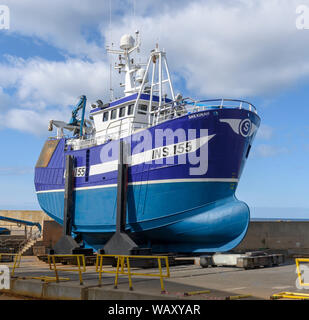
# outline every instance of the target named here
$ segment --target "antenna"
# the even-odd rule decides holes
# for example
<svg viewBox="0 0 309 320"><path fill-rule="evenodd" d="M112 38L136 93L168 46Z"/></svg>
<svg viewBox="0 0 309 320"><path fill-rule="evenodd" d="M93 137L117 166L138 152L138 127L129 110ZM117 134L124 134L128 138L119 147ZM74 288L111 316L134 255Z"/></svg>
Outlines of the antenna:
<svg viewBox="0 0 309 320"><path fill-rule="evenodd" d="M109 26L110 44L111 48L113 48L112 37L112 9L111 0L109 0ZM110 102L114 100L114 96L112 80L112 63L110 60Z"/></svg>
<svg viewBox="0 0 309 320"><path fill-rule="evenodd" d="M112 86L112 65L110 62L110 102L114 100L114 90Z"/></svg>
<svg viewBox="0 0 309 320"><path fill-rule="evenodd" d="M133 0L133 26L136 27L136 4L135 0Z"/></svg>
<svg viewBox="0 0 309 320"><path fill-rule="evenodd" d="M111 23L112 15L112 9L111 0L109 0L109 23L110 39L110 44L112 44L112 21Z"/></svg>

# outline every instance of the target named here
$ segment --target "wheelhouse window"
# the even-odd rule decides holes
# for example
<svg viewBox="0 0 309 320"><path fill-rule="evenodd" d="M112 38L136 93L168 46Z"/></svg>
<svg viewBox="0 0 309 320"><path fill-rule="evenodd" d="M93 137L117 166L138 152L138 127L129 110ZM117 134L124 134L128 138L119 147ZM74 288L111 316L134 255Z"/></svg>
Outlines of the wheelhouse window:
<svg viewBox="0 0 309 320"><path fill-rule="evenodd" d="M108 121L109 116L109 112L104 112L103 117L103 122L104 122Z"/></svg>
<svg viewBox="0 0 309 320"><path fill-rule="evenodd" d="M138 114L143 114L144 116L147 112L148 106L143 104L144 105L138 105Z"/></svg>
<svg viewBox="0 0 309 320"><path fill-rule="evenodd" d="M134 108L134 104L132 104L128 106L127 116L128 115L132 115L133 113Z"/></svg>
<svg viewBox="0 0 309 320"><path fill-rule="evenodd" d="M115 109L111 111L111 120L116 119L117 115L117 109Z"/></svg>
<svg viewBox="0 0 309 320"><path fill-rule="evenodd" d="M122 117L126 116L125 115L125 111L126 107L121 107L119 110L119 118Z"/></svg>

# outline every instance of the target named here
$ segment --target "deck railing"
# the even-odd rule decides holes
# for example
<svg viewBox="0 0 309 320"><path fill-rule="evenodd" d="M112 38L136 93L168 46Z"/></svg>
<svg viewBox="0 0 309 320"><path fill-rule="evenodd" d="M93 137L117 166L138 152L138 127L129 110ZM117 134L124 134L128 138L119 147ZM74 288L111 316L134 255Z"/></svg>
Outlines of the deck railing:
<svg viewBox="0 0 309 320"><path fill-rule="evenodd" d="M204 110L217 109L217 108L222 109L230 108L231 109L243 109L254 112L257 114L257 110L255 106L251 103L244 100L230 99L223 99L225 98L218 99L202 100L198 101L194 101L192 99L188 98L186 98L192 100L191 102L185 102L185 105L190 105L196 108Z"/></svg>
<svg viewBox="0 0 309 320"><path fill-rule="evenodd" d="M172 101L163 105L155 110L151 112L153 121L151 125L156 125L165 121L172 119L177 118L184 115L204 111L216 109L242 109L246 110L251 111L257 114L257 110L255 106L251 103L244 100L230 99L226 99L222 98L220 99L198 100L194 100L190 98L186 98L179 102Z"/></svg>

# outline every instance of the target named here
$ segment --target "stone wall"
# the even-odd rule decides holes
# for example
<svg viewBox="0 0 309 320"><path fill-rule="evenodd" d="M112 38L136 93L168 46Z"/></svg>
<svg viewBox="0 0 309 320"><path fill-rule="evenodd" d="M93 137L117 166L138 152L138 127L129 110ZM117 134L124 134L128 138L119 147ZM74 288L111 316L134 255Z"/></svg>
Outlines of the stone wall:
<svg viewBox="0 0 309 320"><path fill-rule="evenodd" d="M63 232L63 229L61 225L54 221L44 221L43 237L42 244L44 246L47 248L52 248L58 241L61 237Z"/></svg>
<svg viewBox="0 0 309 320"><path fill-rule="evenodd" d="M6 217L23 220L33 222L37 222L41 224L42 230L44 230L44 221L53 221L53 219L52 219L42 211L20 210L0 210L0 216ZM25 233L25 226L23 225L19 226L15 223L0 220L0 227L4 227L10 229L12 235L24 235ZM27 226L29 227L26 227L27 232L30 232L31 227Z"/></svg>
<svg viewBox="0 0 309 320"><path fill-rule="evenodd" d="M309 253L309 221L283 221L280 220L276 221L251 221L247 234L242 242L235 249L235 251L268 249L275 250L285 250L291 253Z"/></svg>

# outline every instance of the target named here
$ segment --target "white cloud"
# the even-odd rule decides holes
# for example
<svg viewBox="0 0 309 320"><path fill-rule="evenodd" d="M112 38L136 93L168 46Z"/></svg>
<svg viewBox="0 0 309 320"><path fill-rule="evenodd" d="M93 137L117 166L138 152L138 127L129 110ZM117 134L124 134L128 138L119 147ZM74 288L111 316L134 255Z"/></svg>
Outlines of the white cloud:
<svg viewBox="0 0 309 320"><path fill-rule="evenodd" d="M12 104L12 100L11 96L4 92L3 88L0 85L0 109L1 113L8 109Z"/></svg>
<svg viewBox="0 0 309 320"><path fill-rule="evenodd" d="M75 98L82 94L86 94L90 99L94 99L102 95L108 86L109 72L107 65L103 62L88 62L76 59L69 59L63 62L58 62L48 61L41 59L35 58L30 60L12 59L10 65L6 64L0 65L0 85L15 87L17 91L16 95L22 103L32 104L32 108L40 108L40 106L55 105L66 105L74 103ZM4 75L9 74L9 79Z"/></svg>
<svg viewBox="0 0 309 320"><path fill-rule="evenodd" d="M30 0L3 0L2 4L9 5L11 20L10 32L38 38L70 54L90 57L97 60L104 54L104 50L93 40L87 41L85 35L87 28L96 29L99 24L105 25L108 21L108 5L107 1L94 1L70 0L63 1L61 0L46 1Z"/></svg>
<svg viewBox="0 0 309 320"><path fill-rule="evenodd" d="M48 121L52 119L69 120L70 114L70 106L74 105L77 101L78 96L83 94L87 96L88 100L88 105L99 98L104 99L108 99L106 94L109 83L109 69L104 62L88 62L76 59L69 59L64 62L54 62L35 58L29 60L15 59L11 59L9 64L4 64L0 65L0 86L6 86L15 89L14 100L0 91L1 102L0 107L5 104L5 100L11 103L3 109L2 116L4 127L35 133L46 132ZM10 77L6 77L7 73Z"/></svg>
<svg viewBox="0 0 309 320"><path fill-rule="evenodd" d="M264 1L249 0L229 2L188 2L180 8L174 10L164 11L159 15L137 18L135 23L128 17L124 17L122 21L113 32L116 39L129 30L133 32L137 25L141 31L143 42L149 50L154 47L155 42L159 39L160 46L166 49L173 71L179 73L186 81L187 89L195 95L208 96L235 96L239 97L272 94L276 90L280 90L309 75L309 45L304 42L308 40L305 34L296 29L295 22L296 18L295 9L299 1L287 0L274 0ZM104 37L108 36L107 32L103 31Z"/></svg>
<svg viewBox="0 0 309 320"><path fill-rule="evenodd" d="M272 138L274 130L273 128L267 125L263 125L263 123L259 128L258 133L257 131L257 136L256 136L258 139L269 140Z"/></svg>
<svg viewBox="0 0 309 320"><path fill-rule="evenodd" d="M143 47L143 57L159 41L160 47L166 49L170 67L178 84L183 79L185 93L195 97L254 97L260 95L264 97L286 88L309 75L309 45L306 31L302 32L296 29L295 23L296 19L295 9L300 2L296 0L273 0L263 1L253 0L223 1L165 1L161 0L154 2L136 1L136 16L133 20L133 1L118 0L112 2L112 33L114 42L118 43L122 34L140 29ZM69 113L67 106L75 103L78 96L85 93L90 102L102 97L106 101L108 95L109 79L109 68L103 44L110 36L109 27L109 1L56 0L47 2L34 0L8 0L3 3L9 5L11 13L11 32L34 37L52 44L67 57L65 61L58 62L35 58L25 60L10 56L8 62L0 65L0 87L14 90L15 94L11 96L1 91L2 104L11 105L10 112L0 114L7 126L34 132L46 125L45 120L54 114L63 116ZM259 135L260 139L270 139L273 133L271 127L261 127ZM101 31L102 40L96 35L96 41L88 40L84 33ZM27 121L16 118L22 114ZM115 76L114 80L115 88L119 79ZM30 130L28 125L35 124Z"/></svg>
<svg viewBox="0 0 309 320"><path fill-rule="evenodd" d="M263 144L261 144L256 146L254 154L260 157L266 158L268 157L272 157L288 153L288 149L285 147L279 147L271 145Z"/></svg>
<svg viewBox="0 0 309 320"><path fill-rule="evenodd" d="M4 121L5 127L18 130L28 132L37 135L43 135L47 133L48 124L51 119L69 119L69 112L61 112L57 109L51 111L49 110L42 112L32 110L16 109L11 109L4 117Z"/></svg>

